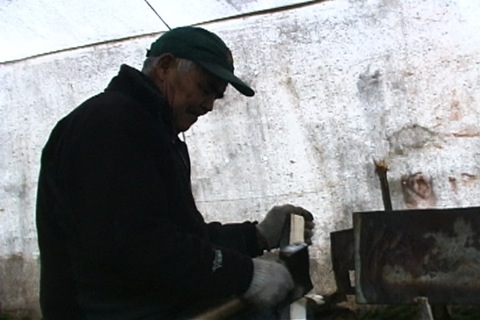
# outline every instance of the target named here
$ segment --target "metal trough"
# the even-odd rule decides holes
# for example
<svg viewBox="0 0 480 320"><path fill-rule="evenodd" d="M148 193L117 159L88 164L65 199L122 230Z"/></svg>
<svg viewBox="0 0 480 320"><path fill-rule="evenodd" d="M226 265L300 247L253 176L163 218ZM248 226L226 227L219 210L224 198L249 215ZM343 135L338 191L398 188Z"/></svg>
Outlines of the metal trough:
<svg viewBox="0 0 480 320"><path fill-rule="evenodd" d="M441 304L457 304L480 305L480 207L424 210L361 212L353 213L353 230L344 232L345 239L351 238L348 233L353 232L354 240L355 297L359 304L403 304L414 303L417 297L426 297L430 303ZM340 247L335 248L331 249L339 252ZM342 274L347 268L343 265ZM346 256L345 261L350 259Z"/></svg>

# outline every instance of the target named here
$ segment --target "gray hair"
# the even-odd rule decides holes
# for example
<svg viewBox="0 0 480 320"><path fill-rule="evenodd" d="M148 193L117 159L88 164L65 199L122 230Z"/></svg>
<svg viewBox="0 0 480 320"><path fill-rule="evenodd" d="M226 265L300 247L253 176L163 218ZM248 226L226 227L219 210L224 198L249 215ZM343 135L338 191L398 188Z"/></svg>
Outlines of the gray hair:
<svg viewBox="0 0 480 320"><path fill-rule="evenodd" d="M144 62L143 65L142 69L142 73L150 77L154 77L154 72L157 65L160 58L161 57L147 57ZM180 58L176 58L177 62L178 62L177 67L177 71L181 73L186 73L190 72L193 68L197 68L197 67L196 63L190 60Z"/></svg>

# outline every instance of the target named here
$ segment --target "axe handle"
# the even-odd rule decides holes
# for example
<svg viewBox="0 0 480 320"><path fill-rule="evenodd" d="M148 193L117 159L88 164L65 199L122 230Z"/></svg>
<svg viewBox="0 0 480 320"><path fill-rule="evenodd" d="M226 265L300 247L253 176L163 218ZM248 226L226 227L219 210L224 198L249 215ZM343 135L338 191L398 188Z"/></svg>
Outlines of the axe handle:
<svg viewBox="0 0 480 320"><path fill-rule="evenodd" d="M193 318L192 320L221 320L226 319L242 311L248 307L247 303L243 301L243 300L239 298L235 298L211 309L207 310Z"/></svg>

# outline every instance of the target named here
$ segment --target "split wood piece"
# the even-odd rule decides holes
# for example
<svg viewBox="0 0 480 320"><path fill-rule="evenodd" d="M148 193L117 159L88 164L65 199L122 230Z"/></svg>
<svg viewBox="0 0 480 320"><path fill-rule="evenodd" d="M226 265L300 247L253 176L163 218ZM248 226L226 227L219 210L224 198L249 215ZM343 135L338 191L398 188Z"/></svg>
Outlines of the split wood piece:
<svg viewBox="0 0 480 320"><path fill-rule="evenodd" d="M305 239L304 238L304 232L305 222L303 217L299 215L295 214L291 214L290 219L290 230L289 243L292 244L299 243L303 243ZM293 302L290 306L290 319L300 320L307 319L307 312L306 307L307 301L305 297L303 297L298 300Z"/></svg>

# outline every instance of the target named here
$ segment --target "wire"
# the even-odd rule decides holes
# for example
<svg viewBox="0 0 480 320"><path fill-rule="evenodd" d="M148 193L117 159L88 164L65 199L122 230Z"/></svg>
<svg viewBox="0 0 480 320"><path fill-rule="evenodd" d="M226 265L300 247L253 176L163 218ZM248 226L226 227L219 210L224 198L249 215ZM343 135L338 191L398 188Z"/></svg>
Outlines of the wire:
<svg viewBox="0 0 480 320"><path fill-rule="evenodd" d="M144 0L151 9L157 16L168 29L171 30L170 26L169 26L165 21L158 13L148 1L149 0ZM184 142L186 142L186 138L184 132L181 133Z"/></svg>
<svg viewBox="0 0 480 320"><path fill-rule="evenodd" d="M148 1L149 0L144 0L151 9L157 16L168 29L171 30L171 28L170 27L158 13L154 8Z"/></svg>
<svg viewBox="0 0 480 320"><path fill-rule="evenodd" d="M155 9L148 1L149 0L145 0L145 1L152 10L163 23L163 24L167 26L168 30L172 30L168 24L162 18ZM182 132L182 137L184 142L186 142L185 134L186 133Z"/></svg>

